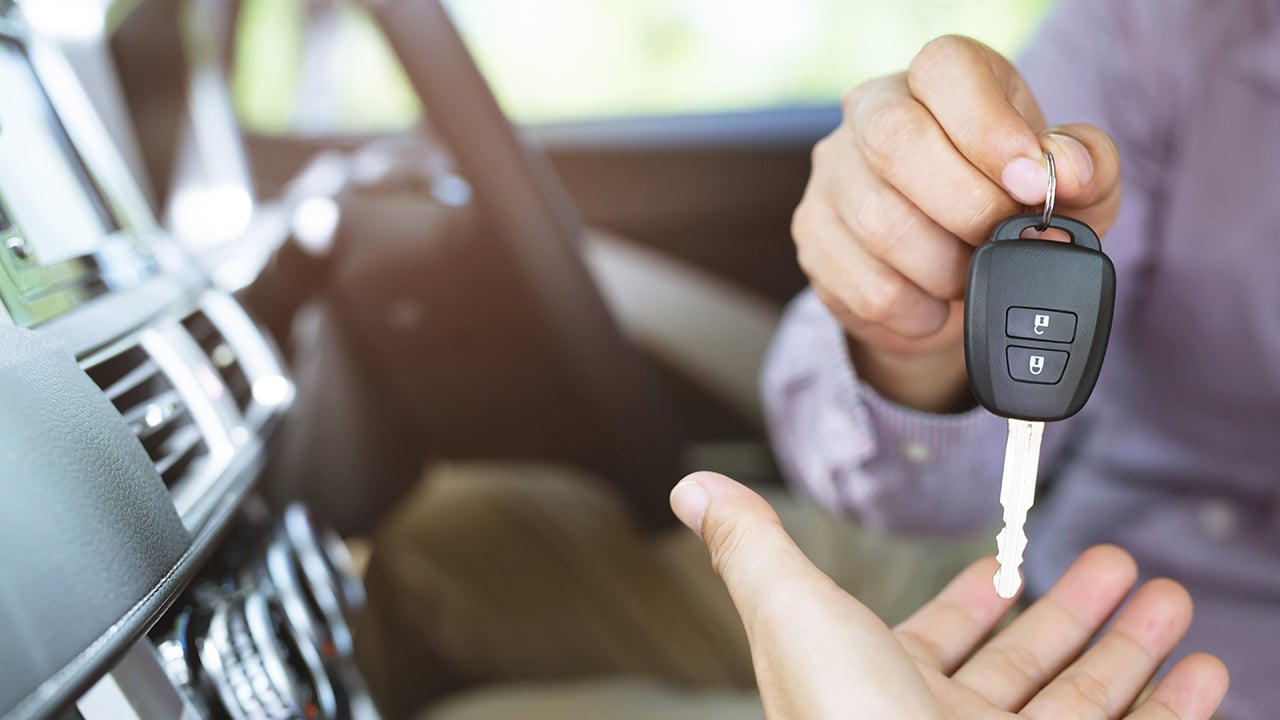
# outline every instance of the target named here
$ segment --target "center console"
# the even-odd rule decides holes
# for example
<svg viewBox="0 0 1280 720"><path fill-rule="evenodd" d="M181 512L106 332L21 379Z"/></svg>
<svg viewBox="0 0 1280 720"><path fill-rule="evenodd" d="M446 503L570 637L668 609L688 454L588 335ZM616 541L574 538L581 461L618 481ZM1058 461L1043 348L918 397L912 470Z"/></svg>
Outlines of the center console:
<svg viewBox="0 0 1280 720"><path fill-rule="evenodd" d="M175 611L151 632L150 643L161 666L198 717L255 718L377 718L352 661L352 616L363 606L363 588L341 539L315 521L305 507L293 504L278 517L259 506L240 520L233 540ZM80 703L85 718L93 714L92 693Z"/></svg>
<svg viewBox="0 0 1280 720"><path fill-rule="evenodd" d="M352 661L351 621L363 605L363 587L341 539L313 518L305 507L295 503L277 514L251 497L215 557L161 621L117 665L76 701L71 718L173 718L243 720L335 719L374 720L379 716Z"/></svg>

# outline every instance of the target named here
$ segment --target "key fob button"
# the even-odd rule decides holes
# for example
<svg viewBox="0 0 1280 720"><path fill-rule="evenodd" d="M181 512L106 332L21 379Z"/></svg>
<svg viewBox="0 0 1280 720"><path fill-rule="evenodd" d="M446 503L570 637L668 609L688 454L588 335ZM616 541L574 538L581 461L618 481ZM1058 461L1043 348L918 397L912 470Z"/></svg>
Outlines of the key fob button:
<svg viewBox="0 0 1280 720"><path fill-rule="evenodd" d="M1006 335L1010 337L1069 343L1074 339L1076 327L1076 316L1072 313L1045 309L1021 307L1010 307L1007 314Z"/></svg>
<svg viewBox="0 0 1280 720"><path fill-rule="evenodd" d="M1007 360L1010 375L1015 381L1042 384L1056 384L1061 380L1069 357L1067 352L1016 346L1010 346L1007 350Z"/></svg>

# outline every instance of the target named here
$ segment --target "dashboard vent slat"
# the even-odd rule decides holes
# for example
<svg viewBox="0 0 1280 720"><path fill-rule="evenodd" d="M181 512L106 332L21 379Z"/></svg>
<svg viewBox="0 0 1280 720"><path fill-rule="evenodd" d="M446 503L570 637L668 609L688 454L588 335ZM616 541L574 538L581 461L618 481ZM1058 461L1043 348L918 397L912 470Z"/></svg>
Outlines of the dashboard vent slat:
<svg viewBox="0 0 1280 720"><path fill-rule="evenodd" d="M167 486L172 487L198 468L201 460L208 456L208 447L199 428L178 391L160 367L141 345L134 345L87 368L86 372L104 392L143 446Z"/></svg>
<svg viewBox="0 0 1280 720"><path fill-rule="evenodd" d="M233 345L229 343L223 334L205 312L199 310L183 319L183 326L201 348L220 377L241 413L246 413L253 399L251 384Z"/></svg>
<svg viewBox="0 0 1280 720"><path fill-rule="evenodd" d="M167 486L171 486L184 475L191 464L202 451L204 442L197 428L191 424L170 435L168 442L164 443L162 449L163 453L155 463L157 472L161 475Z"/></svg>
<svg viewBox="0 0 1280 720"><path fill-rule="evenodd" d="M134 345L119 353L97 363L86 371L96 384L106 392L115 386L131 373L152 362L146 351L139 345Z"/></svg>
<svg viewBox="0 0 1280 720"><path fill-rule="evenodd" d="M104 390L107 395L113 402L122 395L134 389L160 372L159 367L149 357L144 363L135 368Z"/></svg>
<svg viewBox="0 0 1280 720"><path fill-rule="evenodd" d="M149 399L133 408L123 417L137 437L145 443L148 439L173 427L186 416L186 409L176 391L171 390Z"/></svg>

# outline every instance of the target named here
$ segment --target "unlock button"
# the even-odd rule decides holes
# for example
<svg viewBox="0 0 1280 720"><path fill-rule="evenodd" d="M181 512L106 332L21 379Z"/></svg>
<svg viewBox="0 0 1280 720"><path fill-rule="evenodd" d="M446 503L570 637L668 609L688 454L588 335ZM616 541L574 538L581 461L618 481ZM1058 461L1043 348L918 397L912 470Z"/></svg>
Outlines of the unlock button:
<svg viewBox="0 0 1280 720"><path fill-rule="evenodd" d="M1026 307L1010 307L1007 312L1006 334L1010 337L1014 337L1066 343L1072 342L1075 334L1077 318L1073 313Z"/></svg>
<svg viewBox="0 0 1280 720"><path fill-rule="evenodd" d="M1007 359L1010 376L1017 381L1044 384L1056 384L1061 380L1069 356L1067 352L1047 350L1016 346L1009 346L1007 350Z"/></svg>

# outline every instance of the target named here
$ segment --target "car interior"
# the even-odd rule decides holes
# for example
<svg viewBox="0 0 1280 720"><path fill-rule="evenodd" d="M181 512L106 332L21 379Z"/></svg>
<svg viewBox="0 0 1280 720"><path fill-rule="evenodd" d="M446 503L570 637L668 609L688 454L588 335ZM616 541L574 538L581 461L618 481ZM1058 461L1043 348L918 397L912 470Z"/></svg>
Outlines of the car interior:
<svg viewBox="0 0 1280 720"><path fill-rule="evenodd" d="M640 525L656 530L672 525L667 491L688 470L711 467L753 484L779 484L756 383L769 341L788 300L804 287L788 232L792 211L804 190L812 145L839 122L838 91L801 104L687 113L660 113L513 122L449 4L434 0L292 2L306 35L293 124L270 131L253 125L236 99L243 80L280 71L268 63L244 65L248 17L265 6L256 0L0 0L0 526L0 718L378 718L352 657L352 624L364 597L360 569L378 525L434 462L525 458L587 469L610 482ZM325 124L324 73L310 78L308 64L352 64L334 44L333 18L355 11L401 73L416 119L406 127L373 129Z"/></svg>

